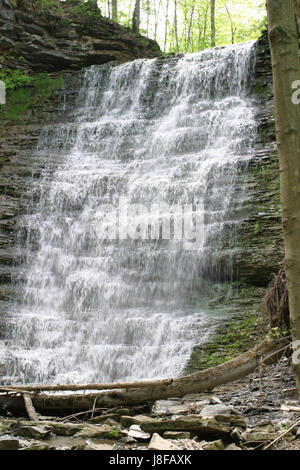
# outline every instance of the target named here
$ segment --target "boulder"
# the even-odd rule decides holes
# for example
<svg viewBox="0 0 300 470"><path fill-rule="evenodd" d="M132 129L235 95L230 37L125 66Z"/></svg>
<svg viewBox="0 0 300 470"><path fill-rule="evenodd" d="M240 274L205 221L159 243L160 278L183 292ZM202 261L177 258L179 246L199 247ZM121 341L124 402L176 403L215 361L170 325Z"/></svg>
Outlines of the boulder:
<svg viewBox="0 0 300 470"><path fill-rule="evenodd" d="M235 444L233 443L230 444L225 447L225 450L235 451L239 450L243 450Z"/></svg>
<svg viewBox="0 0 300 470"><path fill-rule="evenodd" d="M102 450L109 451L113 449L113 446L106 444L100 443L102 444L96 443L92 442L94 441L88 440L86 442L86 447L85 445L84 450Z"/></svg>
<svg viewBox="0 0 300 470"><path fill-rule="evenodd" d="M171 399L167 400L156 400L152 408L152 414L159 416L161 416L169 414L169 407L178 405L179 400L177 399Z"/></svg>
<svg viewBox="0 0 300 470"><path fill-rule="evenodd" d="M173 451L178 450L180 449L169 440L162 438L159 434L155 433L154 433L152 437L149 445L148 450L156 450L160 451L165 450L169 450Z"/></svg>
<svg viewBox="0 0 300 470"><path fill-rule="evenodd" d="M222 404L212 404L214 405L209 405L204 407L200 413L200 416L204 418L216 416L214 415L228 415L232 414L232 410L229 406Z"/></svg>
<svg viewBox="0 0 300 470"><path fill-rule="evenodd" d="M121 416L120 421L122 427L124 428L128 428L133 425L135 424L140 425L147 422L151 422L155 421L155 419L151 417L142 415L137 415L135 416Z"/></svg>
<svg viewBox="0 0 300 470"><path fill-rule="evenodd" d="M97 424L104 422L105 422L109 419L111 419L115 421L119 421L120 419L120 415L115 413L111 413L111 414L95 416L95 417L89 419L88 422L88 423Z"/></svg>
<svg viewBox="0 0 300 470"><path fill-rule="evenodd" d="M185 439L180 441L181 446L185 449L183 450L203 450L201 443L197 442L194 440L189 439Z"/></svg>
<svg viewBox="0 0 300 470"><path fill-rule="evenodd" d="M22 426L17 429L15 433L19 436L26 437L24 438L44 439L50 437L51 429L51 427L46 425L42 425L38 426L34 425L29 425L27 426Z"/></svg>
<svg viewBox="0 0 300 470"><path fill-rule="evenodd" d="M19 440L16 438L9 435L4 435L0 436L0 450L17 450L19 447Z"/></svg>
<svg viewBox="0 0 300 470"><path fill-rule="evenodd" d="M257 427L252 429L247 429L243 434L242 432L241 438L243 442L251 443L254 442L267 442L275 440L279 435L279 433L274 432L274 430L270 427L266 427L265 429L261 427Z"/></svg>
<svg viewBox="0 0 300 470"><path fill-rule="evenodd" d="M105 424L97 426L95 425L86 425L83 429L76 433L74 437L77 438L88 438L109 439L119 439L120 437L120 428L113 426L113 427L109 425Z"/></svg>
<svg viewBox="0 0 300 470"><path fill-rule="evenodd" d="M173 405L169 406L168 410L168 414L181 415L189 413L190 410L192 405L190 404L184 403L186 404Z"/></svg>
<svg viewBox="0 0 300 470"><path fill-rule="evenodd" d="M129 436L129 435L122 437L120 441L121 442L125 444L132 444L136 442L136 438L135 440L134 438Z"/></svg>
<svg viewBox="0 0 300 470"><path fill-rule="evenodd" d="M222 441L220 440L214 440L216 441L209 442L202 445L203 450L224 450L224 446Z"/></svg>
<svg viewBox="0 0 300 470"><path fill-rule="evenodd" d="M128 435L130 437L140 441L146 441L150 440L150 434L143 431L142 430L139 425L132 425L129 430Z"/></svg>
<svg viewBox="0 0 300 470"><path fill-rule="evenodd" d="M229 426L233 426L239 428L246 428L247 426L247 424L245 420L242 416L238 415L215 415L214 418L217 422L228 425Z"/></svg>
<svg viewBox="0 0 300 470"><path fill-rule="evenodd" d="M25 450L33 451L38 450L36 451L45 450L50 450L50 446L48 444L41 442L39 443L33 443L24 449Z"/></svg>
<svg viewBox="0 0 300 470"><path fill-rule="evenodd" d="M173 440L180 439L190 439L190 434L189 432L171 431L166 431L165 433L164 431L163 437L166 439L175 439Z"/></svg>
<svg viewBox="0 0 300 470"><path fill-rule="evenodd" d="M210 399L210 403L213 404L222 404L222 400L216 396L212 396Z"/></svg>
<svg viewBox="0 0 300 470"><path fill-rule="evenodd" d="M143 430L150 433L162 433L166 431L183 431L192 432L202 437L221 437L230 435L230 426L217 421L213 418L205 419L195 415L189 415L185 416L179 416L172 419L150 419L140 422L140 425Z"/></svg>

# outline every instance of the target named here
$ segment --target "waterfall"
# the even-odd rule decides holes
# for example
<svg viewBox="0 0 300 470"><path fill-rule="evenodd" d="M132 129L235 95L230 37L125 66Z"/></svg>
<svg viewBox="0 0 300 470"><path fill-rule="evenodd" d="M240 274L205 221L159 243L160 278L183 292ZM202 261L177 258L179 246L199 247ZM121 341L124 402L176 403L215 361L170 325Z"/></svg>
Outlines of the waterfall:
<svg viewBox="0 0 300 470"><path fill-rule="evenodd" d="M205 342L225 313L209 307L209 300L215 297L220 281L232 281L234 247L240 221L235 216L236 207L243 202L243 170L252 156L255 137L255 105L251 99L250 86L255 54L253 43L246 43L187 55L89 67L82 72L80 89L75 108L68 107L68 98L64 97L66 119L63 124L44 128L34 155L40 166L40 178L33 177L30 188L32 204L26 219L28 233L27 242L22 244L28 256L23 268L26 278L20 302L12 304L7 331L7 383L63 383L126 380L180 375L195 345ZM187 249L183 240L171 239L103 239L97 235L99 208L107 205L112 209L105 214L108 225L115 223L113 207L117 207L122 197L129 204L156 205L164 208L166 220L171 217L172 207L203 206L205 226L204 237L195 249Z"/></svg>

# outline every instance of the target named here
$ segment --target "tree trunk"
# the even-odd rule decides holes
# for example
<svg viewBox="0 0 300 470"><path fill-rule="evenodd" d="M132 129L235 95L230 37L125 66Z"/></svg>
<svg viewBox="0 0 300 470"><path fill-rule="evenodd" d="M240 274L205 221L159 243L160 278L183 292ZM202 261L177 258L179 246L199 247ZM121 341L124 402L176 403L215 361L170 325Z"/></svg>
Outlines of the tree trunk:
<svg viewBox="0 0 300 470"><path fill-rule="evenodd" d="M112 17L113 21L118 22L118 7L117 0L112 0Z"/></svg>
<svg viewBox="0 0 300 470"><path fill-rule="evenodd" d="M231 13L230 12L226 3L225 2L225 6L224 4L230 23L231 31L231 41L233 45L235 41L235 29Z"/></svg>
<svg viewBox="0 0 300 470"><path fill-rule="evenodd" d="M295 14L297 23L298 31L298 36L300 32L300 0L294 0L294 2Z"/></svg>
<svg viewBox="0 0 300 470"><path fill-rule="evenodd" d="M210 0L211 12L211 47L215 47L216 45L216 37L215 18L215 0Z"/></svg>
<svg viewBox="0 0 300 470"><path fill-rule="evenodd" d="M154 38L155 42L157 40L157 36L158 24L160 16L160 9L162 5L161 4L161 0L159 0L158 7L157 11L155 8L155 17L154 34Z"/></svg>
<svg viewBox="0 0 300 470"><path fill-rule="evenodd" d="M300 79L298 38L294 10L293 0L267 0L267 6L269 30L269 38L272 59L275 105L275 115L278 150L280 163L281 207L284 241L291 327L294 346L298 346L300 339L300 252L299 248L300 232L300 104L293 104L293 87ZM298 395L300 399L300 363L294 365L296 377Z"/></svg>
<svg viewBox="0 0 300 470"><path fill-rule="evenodd" d="M272 362L276 360L277 351L282 356L281 349L289 344L286 340L277 342L267 339L258 346L223 364L187 376L171 379L159 380L154 384L142 383L123 384L127 388L123 390L117 389L95 393L65 395L50 395L34 393L31 397L34 406L37 411L44 414L60 415L77 411L86 411L95 408L111 408L124 405L135 405L175 397L182 397L188 394L209 391L218 386L244 377L251 373L261 364ZM16 392L7 394L0 393L0 409L22 413L24 411L24 402L21 394ZM1 387L0 392L13 388ZM43 389L43 387L35 386L35 390ZM72 386L68 385L69 390L72 390ZM263 363L262 358L267 355ZM121 384L114 384L116 388ZM19 389L23 389L20 384Z"/></svg>
<svg viewBox="0 0 300 470"><path fill-rule="evenodd" d="M89 0L89 3L91 7L92 8L96 10L98 9L98 0Z"/></svg>
<svg viewBox="0 0 300 470"><path fill-rule="evenodd" d="M165 29L164 46L164 52L166 52L167 44L168 33L169 15L169 0L167 0L166 6L165 17Z"/></svg>
<svg viewBox="0 0 300 470"><path fill-rule="evenodd" d="M31 421L38 421L39 419L39 418L34 408L31 397L29 394L24 394L23 397L25 406L28 416Z"/></svg>
<svg viewBox="0 0 300 470"><path fill-rule="evenodd" d="M132 28L134 33L139 33L140 27L140 0L136 0L133 16L132 21Z"/></svg>
<svg viewBox="0 0 300 470"><path fill-rule="evenodd" d="M178 32L178 28L177 11L177 0L175 0L174 3L174 29L176 45L177 53L179 53L179 47Z"/></svg>
<svg viewBox="0 0 300 470"><path fill-rule="evenodd" d="M188 33L186 48L186 53L190 52L189 51L189 48L190 44L191 34L193 23L193 17L194 13L195 3L193 3L193 5L190 17Z"/></svg>

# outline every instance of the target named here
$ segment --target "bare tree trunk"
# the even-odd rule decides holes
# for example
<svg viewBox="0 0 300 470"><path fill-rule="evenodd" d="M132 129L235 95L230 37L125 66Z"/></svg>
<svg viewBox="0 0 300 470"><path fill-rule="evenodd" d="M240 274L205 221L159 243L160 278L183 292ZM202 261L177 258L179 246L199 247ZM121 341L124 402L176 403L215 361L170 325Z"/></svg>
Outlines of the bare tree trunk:
<svg viewBox="0 0 300 470"><path fill-rule="evenodd" d="M210 0L211 14L211 47L215 47L216 45L216 36L215 17L215 0Z"/></svg>
<svg viewBox="0 0 300 470"><path fill-rule="evenodd" d="M298 31L298 36L300 32L300 0L294 0L294 2L295 14L297 23Z"/></svg>
<svg viewBox="0 0 300 470"><path fill-rule="evenodd" d="M134 33L139 33L140 25L140 0L136 0L135 6L133 14L132 23L132 28Z"/></svg>
<svg viewBox="0 0 300 470"><path fill-rule="evenodd" d="M96 10L98 9L98 0L88 0L89 3L91 7L92 8Z"/></svg>
<svg viewBox="0 0 300 470"><path fill-rule="evenodd" d="M149 31L150 15L150 0L147 0L147 37L149 37Z"/></svg>
<svg viewBox="0 0 300 470"><path fill-rule="evenodd" d="M179 53L179 47L178 32L178 28L177 11L177 0L174 0L174 27L175 37L177 53Z"/></svg>
<svg viewBox="0 0 300 470"><path fill-rule="evenodd" d="M23 397L25 406L28 416L31 421L38 421L39 419L39 418L35 410L32 402L31 397L29 394L24 394Z"/></svg>
<svg viewBox="0 0 300 470"><path fill-rule="evenodd" d="M226 3L224 4L225 8L230 21L231 31L231 41L233 45L235 41L235 33L236 29L235 29L231 14L228 8Z"/></svg>
<svg viewBox="0 0 300 470"><path fill-rule="evenodd" d="M154 35L154 39L157 40L157 36L158 24L160 12L161 4L161 0L159 0L158 8L159 9L155 10L155 18Z"/></svg>
<svg viewBox="0 0 300 470"><path fill-rule="evenodd" d="M271 49L275 102L275 115L278 149L280 164L281 206L284 240L290 316L293 342L297 346L295 342L300 341L300 252L299 247L300 231L300 105L292 102L293 86L298 80L298 89L300 84L299 50L293 0L267 0L267 6L269 30L269 40ZM300 364L294 364L299 399L300 397Z"/></svg>
<svg viewBox="0 0 300 470"><path fill-rule="evenodd" d="M191 37L191 33L193 22L193 18L195 6L195 3L193 3L193 5L190 18L188 33L186 48L186 53L190 52L189 51L190 41Z"/></svg>
<svg viewBox="0 0 300 470"><path fill-rule="evenodd" d="M283 340L276 343L269 338L261 344L233 359L223 364L186 376L173 379L168 379L142 383L120 384L107 384L107 386L122 387L126 388L93 393L66 395L50 395L35 393L31 396L34 405L38 412L60 414L66 412L90 410L94 407L102 407L109 408L122 405L134 405L174 397L182 397L188 394L211 390L215 387L244 377L251 373L259 366L276 361L278 354L282 355L282 348L289 345L289 341ZM24 410L24 402L22 398L22 386L17 387L0 387L0 409L15 411ZM51 391L51 386L23 387L38 391L46 388ZM62 389L66 391L66 387L70 390L75 388L69 385L68 386L56 386L54 390ZM14 394L4 395L5 390L15 390ZM102 383L98 385L104 387Z"/></svg>
<svg viewBox="0 0 300 470"><path fill-rule="evenodd" d="M118 22L118 4L117 0L112 0L112 17L113 21Z"/></svg>
<svg viewBox="0 0 300 470"><path fill-rule="evenodd" d="M205 13L203 29L203 44L205 47L205 40L207 28L208 18L208 12L209 8L207 4L207 7Z"/></svg>
<svg viewBox="0 0 300 470"><path fill-rule="evenodd" d="M169 17L168 19L169 13L169 0L167 0L166 6L165 17L165 29L164 46L164 52L166 52L167 40L168 35L168 31Z"/></svg>

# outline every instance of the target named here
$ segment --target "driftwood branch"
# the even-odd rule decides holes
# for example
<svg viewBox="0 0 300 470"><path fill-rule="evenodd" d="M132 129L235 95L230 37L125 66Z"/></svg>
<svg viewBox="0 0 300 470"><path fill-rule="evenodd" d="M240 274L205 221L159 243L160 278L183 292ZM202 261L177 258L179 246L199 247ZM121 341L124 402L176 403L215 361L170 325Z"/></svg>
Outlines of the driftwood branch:
<svg viewBox="0 0 300 470"><path fill-rule="evenodd" d="M300 424L300 420L299 420L295 423L278 437L270 443L265 447L264 446L263 450L267 450L273 446L273 445L279 441L286 435L289 433Z"/></svg>
<svg viewBox="0 0 300 470"><path fill-rule="evenodd" d="M126 383L101 384L52 386L39 385L35 386L0 387L0 391L10 391L10 395L0 397L0 408L22 412L24 405L22 397L16 396L17 392L23 391L59 391L102 390L96 393L74 394L55 394L35 393L32 397L33 405L39 412L60 415L102 407L111 408L117 406L135 405L175 397L179 398L189 394L209 391L216 387L236 380L246 376L255 371L259 367L276 361L284 352L285 347L290 342L284 339L277 341L267 339L252 349L229 361L214 367L185 376L172 379ZM16 392L11 395L12 391Z"/></svg>
<svg viewBox="0 0 300 470"><path fill-rule="evenodd" d="M23 394L23 397L25 406L28 416L31 421L38 421L39 419L32 402L31 396L28 394Z"/></svg>
<svg viewBox="0 0 300 470"><path fill-rule="evenodd" d="M20 385L5 387L7 386L0 386L0 391L15 391L16 393L25 392L66 391L76 391L99 390L129 389L132 388L154 388L169 385L173 382L173 379L169 378L168 379L154 380L142 381L123 383L109 383L81 384L75 385L71 384L63 385Z"/></svg>

